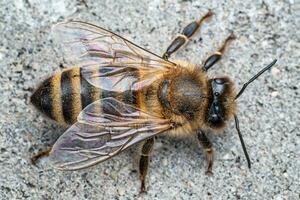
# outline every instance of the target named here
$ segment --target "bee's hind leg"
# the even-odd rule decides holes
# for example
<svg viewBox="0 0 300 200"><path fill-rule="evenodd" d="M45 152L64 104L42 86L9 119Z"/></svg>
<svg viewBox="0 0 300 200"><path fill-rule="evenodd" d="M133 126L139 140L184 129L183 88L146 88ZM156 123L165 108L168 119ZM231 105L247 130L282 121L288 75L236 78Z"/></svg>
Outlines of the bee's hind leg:
<svg viewBox="0 0 300 200"><path fill-rule="evenodd" d="M140 193L142 193L146 192L146 187L145 185L146 177L148 169L150 155L152 151L155 140L155 138L150 138L144 142L142 146L141 153L139 161L139 173L141 184Z"/></svg>
<svg viewBox="0 0 300 200"><path fill-rule="evenodd" d="M203 69L206 71L219 61L222 57L223 53L224 55L225 50L229 43L231 41L237 38L235 36L232 32L225 40L220 48L213 54L207 58L204 64Z"/></svg>
<svg viewBox="0 0 300 200"><path fill-rule="evenodd" d="M37 161L43 157L45 157L49 156L49 152L50 153L52 148L48 148L48 149L41 151L31 157L30 160L33 165L36 165Z"/></svg>
<svg viewBox="0 0 300 200"><path fill-rule="evenodd" d="M200 143L204 149L206 157L207 163L207 168L206 173L207 175L211 175L213 174L212 170L214 158L214 151L212 147L212 143L209 140L205 134L202 130L198 130L200 131L197 131L197 137Z"/></svg>
<svg viewBox="0 0 300 200"><path fill-rule="evenodd" d="M181 47L188 43L189 39L198 31L202 22L206 19L210 18L213 14L213 13L210 9L207 14L200 19L192 22L185 27L182 32L182 33L177 36L168 47L166 51L163 55L164 60L168 60L169 57Z"/></svg>

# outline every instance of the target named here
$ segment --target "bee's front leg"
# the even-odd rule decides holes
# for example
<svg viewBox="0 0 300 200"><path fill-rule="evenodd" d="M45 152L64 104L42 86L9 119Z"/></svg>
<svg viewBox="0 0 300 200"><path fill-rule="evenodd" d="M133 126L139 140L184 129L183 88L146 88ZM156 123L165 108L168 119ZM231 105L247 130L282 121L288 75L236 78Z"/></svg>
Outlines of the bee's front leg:
<svg viewBox="0 0 300 200"><path fill-rule="evenodd" d="M235 36L232 32L225 40L220 48L213 54L207 58L204 64L203 69L206 71L219 61L222 57L224 53L227 46L228 46L229 42L237 38Z"/></svg>
<svg viewBox="0 0 300 200"><path fill-rule="evenodd" d="M163 55L163 58L166 60L175 52L183 46L188 43L189 39L199 30L201 24L205 19L209 18L213 15L212 11L209 10L207 14L200 19L193 22L192 22L185 27L181 34L178 35L172 42L169 46L166 51Z"/></svg>
<svg viewBox="0 0 300 200"><path fill-rule="evenodd" d="M212 147L212 143L209 140L205 134L202 130L198 130L197 133L197 137L200 143L201 144L205 151L207 163L207 168L206 173L207 175L211 175L213 174L212 170L214 158L214 151Z"/></svg>
<svg viewBox="0 0 300 200"><path fill-rule="evenodd" d="M140 193L146 192L146 187L145 185L146 177L148 169L150 155L152 151L155 140L154 138L150 138L144 142L142 146L140 158L139 163L139 170L141 185Z"/></svg>

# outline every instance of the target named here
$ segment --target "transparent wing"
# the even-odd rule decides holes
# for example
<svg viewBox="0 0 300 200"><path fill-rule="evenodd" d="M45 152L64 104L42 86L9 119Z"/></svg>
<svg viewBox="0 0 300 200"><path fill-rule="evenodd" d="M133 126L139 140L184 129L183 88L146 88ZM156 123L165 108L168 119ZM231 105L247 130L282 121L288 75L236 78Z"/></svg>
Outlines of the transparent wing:
<svg viewBox="0 0 300 200"><path fill-rule="evenodd" d="M95 86L104 89L115 91L124 91L128 86L132 86L132 89L139 89L139 88L152 83L160 76L176 66L176 64L165 60L153 53L136 45L128 40L114 33L91 24L77 21L71 21L69 22L59 23L53 27L53 32L58 43L62 45L62 50L65 55L65 59L72 62L76 65L82 67L83 75L86 79L88 81ZM138 70L140 76L138 80L136 74Z"/></svg>
<svg viewBox="0 0 300 200"><path fill-rule="evenodd" d="M97 64L110 63L139 63L153 64L153 67L158 68L164 67L175 64L169 61L164 60L159 56L151 52L112 32L92 24L78 21L71 21L59 23L53 26L52 31L57 42L62 45L62 49L66 54L66 59L70 61L82 63L84 61L97 61Z"/></svg>
<svg viewBox="0 0 300 200"><path fill-rule="evenodd" d="M102 89L100 90L105 90L117 92L124 92L129 90L134 91L139 90L146 86L150 85L167 73L170 73L166 70L150 69L141 65L128 65L125 63L120 64L107 64L95 65L81 68L81 75L91 84L96 87Z"/></svg>
<svg viewBox="0 0 300 200"><path fill-rule="evenodd" d="M104 98L89 105L82 111L78 118L78 122L69 128L57 141L54 145L50 154L50 159L58 169L65 170L75 170L85 168L96 164L112 157L134 144L154 136L168 130L172 127L172 123L168 120L143 111L137 108L119 101L113 98ZM99 108L101 108L101 112L99 112Z"/></svg>

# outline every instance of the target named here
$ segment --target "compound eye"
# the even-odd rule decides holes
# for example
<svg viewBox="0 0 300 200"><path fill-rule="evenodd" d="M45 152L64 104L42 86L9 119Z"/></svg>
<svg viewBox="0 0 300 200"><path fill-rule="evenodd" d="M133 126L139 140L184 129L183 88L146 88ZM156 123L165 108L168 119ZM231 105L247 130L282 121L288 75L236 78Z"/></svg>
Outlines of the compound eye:
<svg viewBox="0 0 300 200"><path fill-rule="evenodd" d="M222 78L217 78L213 80L218 84L224 84L225 82L226 81Z"/></svg>
<svg viewBox="0 0 300 200"><path fill-rule="evenodd" d="M209 121L211 125L216 127L221 126L224 122L223 120L224 116L223 118L223 113L222 108L221 108L219 103L216 101L214 102L213 102L210 108L208 115L209 115L208 120Z"/></svg>
<svg viewBox="0 0 300 200"><path fill-rule="evenodd" d="M214 79L211 84L212 84L212 88L213 94L215 97L220 97L224 92L226 86L224 85L226 84L225 80L224 80L220 78L216 78L218 79Z"/></svg>

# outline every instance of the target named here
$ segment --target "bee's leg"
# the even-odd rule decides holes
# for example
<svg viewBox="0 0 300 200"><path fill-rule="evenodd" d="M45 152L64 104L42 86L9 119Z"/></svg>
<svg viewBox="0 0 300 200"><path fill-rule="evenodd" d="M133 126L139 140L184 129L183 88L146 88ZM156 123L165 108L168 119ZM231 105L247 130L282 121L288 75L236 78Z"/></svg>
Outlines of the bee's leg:
<svg viewBox="0 0 300 200"><path fill-rule="evenodd" d="M234 34L232 32L226 39L223 43L221 47L213 54L207 58L204 64L203 69L206 71L210 68L221 59L223 54L224 54L225 50L228 45L230 41L234 40L236 38Z"/></svg>
<svg viewBox="0 0 300 200"><path fill-rule="evenodd" d="M151 152L153 148L155 138L151 138L147 140L146 140L142 146L140 159L139 162L139 170L141 185L140 193L146 192L146 188L145 183L147 172L148 171L149 159Z"/></svg>
<svg viewBox="0 0 300 200"><path fill-rule="evenodd" d="M41 159L40 158L49 156L49 154L52 148L47 148L49 149L44 150L40 152L39 152L31 157L31 159L30 159L32 164L35 165L36 165L37 160Z"/></svg>
<svg viewBox="0 0 300 200"><path fill-rule="evenodd" d="M163 57L166 61L174 52L176 52L179 48L188 43L189 39L198 31L202 22L213 15L213 13L210 9L208 12L208 13L199 20L192 22L185 27L182 32L182 33L177 36L172 42L169 46L166 51L163 55Z"/></svg>
<svg viewBox="0 0 300 200"><path fill-rule="evenodd" d="M197 132L197 136L200 143L203 147L205 151L207 163L207 168L206 173L207 175L211 175L213 174L212 169L214 157L214 151L212 147L212 143L209 140L205 134L202 130L200 130Z"/></svg>

